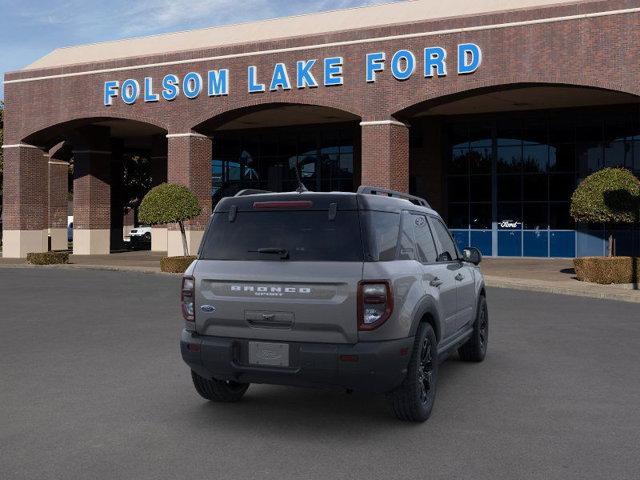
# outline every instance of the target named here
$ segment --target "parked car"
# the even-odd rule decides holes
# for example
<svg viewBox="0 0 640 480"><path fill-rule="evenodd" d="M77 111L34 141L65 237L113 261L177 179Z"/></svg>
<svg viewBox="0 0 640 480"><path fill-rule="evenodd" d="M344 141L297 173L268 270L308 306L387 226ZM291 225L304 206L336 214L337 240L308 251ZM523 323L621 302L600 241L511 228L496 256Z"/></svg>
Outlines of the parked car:
<svg viewBox="0 0 640 480"><path fill-rule="evenodd" d="M151 248L151 226L140 226L130 230L129 235L128 248L133 249L147 249Z"/></svg>
<svg viewBox="0 0 640 480"><path fill-rule="evenodd" d="M432 411L438 379L438 364L454 351L465 361L480 362L486 356L488 336L488 313L484 281L478 266L482 257L475 247L459 251L443 220L424 199L370 187L361 187L357 193L263 193L243 192L219 202L207 228L197 259L187 270L182 281L182 310L185 322L181 340L182 359L190 366L195 390L208 401L237 402L252 383L330 387L386 394L397 418L410 421L425 421Z"/></svg>

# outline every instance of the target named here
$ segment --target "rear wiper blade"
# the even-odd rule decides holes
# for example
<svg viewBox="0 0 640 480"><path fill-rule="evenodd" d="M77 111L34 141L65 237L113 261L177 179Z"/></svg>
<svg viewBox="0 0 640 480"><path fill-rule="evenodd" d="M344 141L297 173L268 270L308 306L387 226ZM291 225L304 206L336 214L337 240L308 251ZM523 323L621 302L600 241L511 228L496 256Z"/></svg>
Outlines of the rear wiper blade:
<svg viewBox="0 0 640 480"><path fill-rule="evenodd" d="M281 259L288 259L289 257L289 251L283 248L272 247L268 247L266 248L260 248L256 250L249 250L250 253L270 254L274 254L279 255Z"/></svg>

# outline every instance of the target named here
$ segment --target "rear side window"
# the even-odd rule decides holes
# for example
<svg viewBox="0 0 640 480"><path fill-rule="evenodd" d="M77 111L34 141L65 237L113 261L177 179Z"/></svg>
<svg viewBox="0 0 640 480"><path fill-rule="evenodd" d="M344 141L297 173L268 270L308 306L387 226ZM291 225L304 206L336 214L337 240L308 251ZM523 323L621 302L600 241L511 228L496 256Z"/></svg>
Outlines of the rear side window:
<svg viewBox="0 0 640 480"><path fill-rule="evenodd" d="M416 247L418 251L418 260L424 263L432 263L436 262L437 256L436 248L426 216L422 215L412 215Z"/></svg>
<svg viewBox="0 0 640 480"><path fill-rule="evenodd" d="M396 260L396 253L398 249L400 222L400 214L396 213L375 211L363 211L361 214L365 224L369 261L387 261Z"/></svg>
<svg viewBox="0 0 640 480"><path fill-rule="evenodd" d="M363 261L363 252L360 228L357 211L338 211L334 220L329 220L328 211L280 211L238 212L233 222L229 222L229 214L224 212L215 213L208 229L199 257L204 260L275 260L280 261L280 255L256 252L260 249L285 249L289 255L288 261Z"/></svg>
<svg viewBox="0 0 640 480"><path fill-rule="evenodd" d="M439 242L438 255L437 261L444 262L451 261L458 258L456 247L451 236L445 226L439 219L431 218L430 222L435 236Z"/></svg>

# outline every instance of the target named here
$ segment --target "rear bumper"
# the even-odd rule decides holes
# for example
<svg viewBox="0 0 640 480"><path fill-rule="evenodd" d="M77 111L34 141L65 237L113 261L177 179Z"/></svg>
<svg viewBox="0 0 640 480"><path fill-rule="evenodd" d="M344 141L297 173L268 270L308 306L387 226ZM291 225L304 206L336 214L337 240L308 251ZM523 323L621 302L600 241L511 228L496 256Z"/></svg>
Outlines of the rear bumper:
<svg viewBox="0 0 640 480"><path fill-rule="evenodd" d="M380 342L364 342L351 345L345 344L303 343L289 342L290 356L290 367L267 367L248 365L248 340L198 335L183 329L181 340L181 351L184 361L200 376L225 380L232 380L244 383L258 383L314 387L333 387L378 393L387 392L398 386L405 377L414 339L410 338Z"/></svg>

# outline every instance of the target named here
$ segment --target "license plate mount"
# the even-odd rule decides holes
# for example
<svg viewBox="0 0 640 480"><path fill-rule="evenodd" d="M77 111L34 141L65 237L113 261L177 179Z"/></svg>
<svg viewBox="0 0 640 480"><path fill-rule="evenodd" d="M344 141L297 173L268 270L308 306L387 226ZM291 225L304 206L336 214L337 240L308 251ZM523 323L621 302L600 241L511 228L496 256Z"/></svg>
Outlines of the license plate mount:
<svg viewBox="0 0 640 480"><path fill-rule="evenodd" d="M259 366L289 367L289 344L285 343L259 342L249 341L249 364Z"/></svg>

